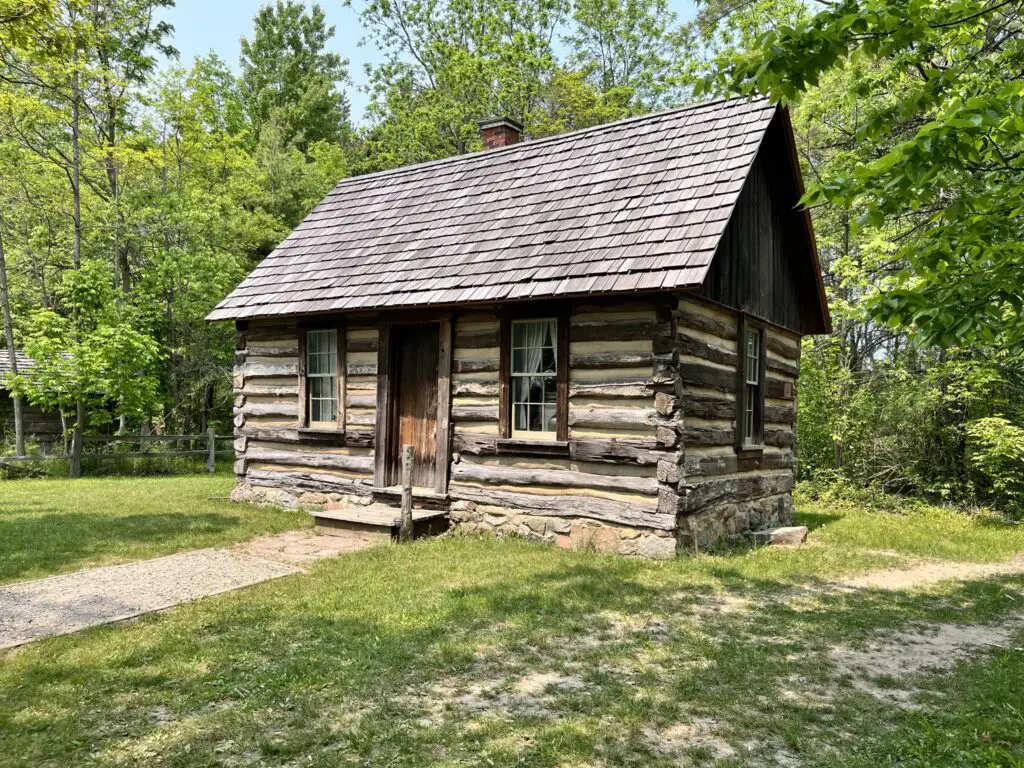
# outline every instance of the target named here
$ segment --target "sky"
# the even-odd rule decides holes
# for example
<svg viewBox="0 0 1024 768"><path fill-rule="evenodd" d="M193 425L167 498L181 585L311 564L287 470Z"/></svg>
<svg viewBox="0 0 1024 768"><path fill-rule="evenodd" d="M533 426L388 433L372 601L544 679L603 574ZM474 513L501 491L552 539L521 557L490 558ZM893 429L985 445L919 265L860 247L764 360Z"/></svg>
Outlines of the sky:
<svg viewBox="0 0 1024 768"><path fill-rule="evenodd" d="M176 6L163 12L161 16L175 27L173 43L180 53L180 65L189 66L195 57L214 52L237 72L241 37L252 35L252 19L262 5L267 4L267 0L176 0ZM368 101L368 95L360 90L367 82L364 65L381 63L382 57L372 44L359 45L365 34L358 17L360 3L356 0L354 7L346 7L342 0L319 0L329 23L335 27L335 34L330 46L343 57L349 60L349 76L352 82L344 87L352 106L353 121L360 122ZM695 12L692 0L669 0L670 5L682 20L691 18Z"/></svg>

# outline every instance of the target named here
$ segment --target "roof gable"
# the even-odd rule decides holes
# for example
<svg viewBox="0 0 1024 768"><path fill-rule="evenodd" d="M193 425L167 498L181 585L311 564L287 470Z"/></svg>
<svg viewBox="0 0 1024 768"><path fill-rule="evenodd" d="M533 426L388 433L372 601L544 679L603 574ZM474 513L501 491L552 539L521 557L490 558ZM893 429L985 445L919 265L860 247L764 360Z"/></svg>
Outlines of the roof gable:
<svg viewBox="0 0 1024 768"><path fill-rule="evenodd" d="M732 99L697 105L495 150L346 179L209 315L210 320L241 318L683 288L702 284L758 149L776 110L765 100Z"/></svg>

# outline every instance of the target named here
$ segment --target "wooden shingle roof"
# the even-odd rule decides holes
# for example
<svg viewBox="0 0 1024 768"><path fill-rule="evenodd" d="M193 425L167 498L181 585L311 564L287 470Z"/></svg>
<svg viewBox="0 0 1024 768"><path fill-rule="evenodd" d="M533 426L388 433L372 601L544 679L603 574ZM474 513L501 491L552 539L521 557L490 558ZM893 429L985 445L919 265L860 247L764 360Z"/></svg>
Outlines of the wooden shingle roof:
<svg viewBox="0 0 1024 768"><path fill-rule="evenodd" d="M342 180L312 212L210 315L213 320L669 289L701 285L775 109L765 100L730 99L696 105L503 148Z"/></svg>
<svg viewBox="0 0 1024 768"><path fill-rule="evenodd" d="M15 355L19 373L25 373L35 366L35 360L24 354L21 350L15 349ZM11 367L9 359L9 353L7 348L0 348L0 379L11 372ZM0 382L0 387L2 387L2 382Z"/></svg>

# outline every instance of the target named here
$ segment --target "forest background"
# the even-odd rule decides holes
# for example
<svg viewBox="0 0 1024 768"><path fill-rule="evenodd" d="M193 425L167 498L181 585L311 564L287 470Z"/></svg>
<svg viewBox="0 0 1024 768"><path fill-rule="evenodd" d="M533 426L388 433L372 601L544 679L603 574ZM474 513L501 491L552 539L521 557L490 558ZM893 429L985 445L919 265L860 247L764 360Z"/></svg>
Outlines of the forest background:
<svg viewBox="0 0 1024 768"><path fill-rule="evenodd" d="M1024 0L704 0L695 17L682 22L664 0L349 0L379 61L366 67L366 117L356 126L350 116L348 62L330 47L334 32L320 6L277 0L257 12L235 67L213 54L182 62L174 49L174 29L161 18L173 0L0 0L0 279L7 341L38 361L31 377L11 376L5 384L24 400L62 411L72 441L91 431L192 433L231 430L233 328L203 318L340 178L481 149L476 120L496 114L516 118L533 139L724 95L763 93L791 107L834 324L832 335L805 339L799 393L799 477L815 492L925 497L967 507L987 505L1018 516L1024 511L1024 319Z"/></svg>

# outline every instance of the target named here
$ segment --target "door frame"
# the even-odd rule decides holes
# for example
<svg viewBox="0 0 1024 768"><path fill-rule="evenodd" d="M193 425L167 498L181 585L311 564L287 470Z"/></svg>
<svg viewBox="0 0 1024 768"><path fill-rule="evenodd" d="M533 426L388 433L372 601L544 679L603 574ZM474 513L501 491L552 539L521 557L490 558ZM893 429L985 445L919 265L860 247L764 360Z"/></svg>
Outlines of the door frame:
<svg viewBox="0 0 1024 768"><path fill-rule="evenodd" d="M447 494L450 469L451 443L451 377L454 321L452 313L434 313L426 312L381 319L378 332L377 394L374 454L374 488L383 488L388 472L388 457L392 452L393 431L392 427L394 396L399 383L392 375L394 356L391 343L393 329L410 326L437 325L439 330L435 468L434 493Z"/></svg>

